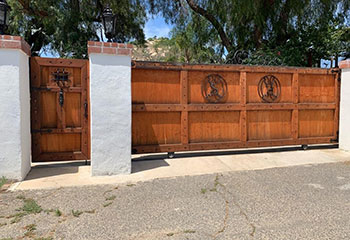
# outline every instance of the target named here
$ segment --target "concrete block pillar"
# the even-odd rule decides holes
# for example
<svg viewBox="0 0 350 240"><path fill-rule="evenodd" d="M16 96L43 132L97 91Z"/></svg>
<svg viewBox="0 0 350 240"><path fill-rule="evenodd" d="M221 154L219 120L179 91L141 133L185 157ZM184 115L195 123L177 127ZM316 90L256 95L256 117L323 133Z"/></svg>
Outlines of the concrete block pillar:
<svg viewBox="0 0 350 240"><path fill-rule="evenodd" d="M339 62L339 66L341 70L341 80L340 103L340 115L339 119L340 123L339 128L339 148L343 150L350 151L350 59Z"/></svg>
<svg viewBox="0 0 350 240"><path fill-rule="evenodd" d="M31 144L30 121L30 93L29 70L29 65L30 47L21 37L4 35L0 35L0 127L1 131L0 138L0 177L4 176L9 179L23 180L30 170L31 164Z"/></svg>
<svg viewBox="0 0 350 240"><path fill-rule="evenodd" d="M88 47L90 66L90 100L91 122L91 166L92 176L112 175L127 174L131 174L131 74L131 59L132 45L128 44L107 43L97 42L89 42Z"/></svg>

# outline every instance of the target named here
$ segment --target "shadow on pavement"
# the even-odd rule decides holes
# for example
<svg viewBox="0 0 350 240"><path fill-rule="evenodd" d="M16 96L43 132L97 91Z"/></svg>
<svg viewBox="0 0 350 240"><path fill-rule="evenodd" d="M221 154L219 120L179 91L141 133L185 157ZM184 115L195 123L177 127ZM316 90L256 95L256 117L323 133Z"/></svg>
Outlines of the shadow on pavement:
<svg viewBox="0 0 350 240"><path fill-rule="evenodd" d="M289 147L279 147L269 148L253 149L235 150L213 151L186 152L176 153L174 158L189 158L194 157L217 156L231 155L250 154L267 153L280 152L303 151L313 150L332 149L338 148L338 144L334 144L330 145L318 145L308 146L308 150L304 150L300 147L295 146ZM163 154L151 154L144 156L144 155L139 157L136 155L133 156L132 161L136 162L141 161L164 160L168 158L167 152Z"/></svg>
<svg viewBox="0 0 350 240"><path fill-rule="evenodd" d="M79 169L79 167L83 166L87 166L85 161L75 161L73 162L68 162L40 163L36 163L36 165L32 166L31 170L27 176L25 180L31 180L41 178L49 177L67 174L71 174L78 173ZM90 165L90 162L87 162L87 165Z"/></svg>

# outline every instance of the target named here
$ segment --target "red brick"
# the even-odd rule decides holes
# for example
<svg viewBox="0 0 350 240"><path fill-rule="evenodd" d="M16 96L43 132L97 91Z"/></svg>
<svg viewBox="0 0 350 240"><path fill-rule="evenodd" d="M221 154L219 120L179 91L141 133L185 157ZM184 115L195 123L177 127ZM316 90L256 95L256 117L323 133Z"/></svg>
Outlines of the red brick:
<svg viewBox="0 0 350 240"><path fill-rule="evenodd" d="M118 46L118 48L125 48L127 46L125 44L121 43L119 43Z"/></svg>
<svg viewBox="0 0 350 240"><path fill-rule="evenodd" d="M18 36L13 36L12 38L13 40L22 41L22 37Z"/></svg>
<svg viewBox="0 0 350 240"><path fill-rule="evenodd" d="M10 41L2 40L1 43L1 48L16 49L21 49L21 43L17 41Z"/></svg>
<svg viewBox="0 0 350 240"><path fill-rule="evenodd" d="M102 46L103 45L102 42L95 42L95 46Z"/></svg>
<svg viewBox="0 0 350 240"><path fill-rule="evenodd" d="M30 47L26 41L21 37L17 36L4 35L0 35L0 48L14 49L18 49L23 51L23 52L29 56L31 56L31 51Z"/></svg>
<svg viewBox="0 0 350 240"><path fill-rule="evenodd" d="M102 52L102 48L100 47L96 47L92 46L90 47L89 45L88 50L88 52L89 54L94 53L101 53Z"/></svg>
<svg viewBox="0 0 350 240"><path fill-rule="evenodd" d="M125 49L119 48L117 52L118 55L131 55L131 50L129 49Z"/></svg>
<svg viewBox="0 0 350 240"><path fill-rule="evenodd" d="M3 39L7 40L11 40L14 38L12 36L8 35L3 35Z"/></svg>
<svg viewBox="0 0 350 240"><path fill-rule="evenodd" d="M95 42L93 41L88 41L88 46L95 46Z"/></svg>
<svg viewBox="0 0 350 240"><path fill-rule="evenodd" d="M348 68L350 68L350 59L346 59L348 60L344 60L339 63L339 68L343 69Z"/></svg>
<svg viewBox="0 0 350 240"><path fill-rule="evenodd" d="M110 43L108 42L103 42L103 47L110 47Z"/></svg>
<svg viewBox="0 0 350 240"><path fill-rule="evenodd" d="M29 56L31 56L31 48L29 44L23 40L21 41L22 47L22 51L24 52Z"/></svg>
<svg viewBox="0 0 350 240"><path fill-rule="evenodd" d="M118 47L118 44L116 43L111 43L111 47L116 48Z"/></svg>
<svg viewBox="0 0 350 240"><path fill-rule="evenodd" d="M102 53L109 54L116 54L116 48L104 47L102 51Z"/></svg>
<svg viewBox="0 0 350 240"><path fill-rule="evenodd" d="M127 48L129 48L133 49L133 45L131 44L127 44Z"/></svg>

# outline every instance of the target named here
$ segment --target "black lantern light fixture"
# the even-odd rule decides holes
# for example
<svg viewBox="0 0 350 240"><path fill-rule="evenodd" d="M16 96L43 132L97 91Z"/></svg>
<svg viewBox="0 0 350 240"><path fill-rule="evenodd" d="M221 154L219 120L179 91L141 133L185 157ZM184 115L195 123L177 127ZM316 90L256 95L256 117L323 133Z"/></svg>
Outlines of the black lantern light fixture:
<svg viewBox="0 0 350 240"><path fill-rule="evenodd" d="M115 36L116 26L116 15L114 14L113 13L112 9L107 5L103 12L102 16L104 29L105 31L105 35L108 40L108 42L112 42L113 37Z"/></svg>
<svg viewBox="0 0 350 240"><path fill-rule="evenodd" d="M9 22L9 12L11 9L9 5L7 4L6 0L0 0L0 34L4 34L6 29L7 29Z"/></svg>

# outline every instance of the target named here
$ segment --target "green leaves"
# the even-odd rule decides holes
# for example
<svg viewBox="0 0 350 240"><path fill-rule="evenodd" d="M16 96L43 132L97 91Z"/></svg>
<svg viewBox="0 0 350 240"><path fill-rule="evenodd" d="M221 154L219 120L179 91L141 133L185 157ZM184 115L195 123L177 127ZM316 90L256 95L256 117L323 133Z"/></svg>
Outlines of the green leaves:
<svg viewBox="0 0 350 240"><path fill-rule="evenodd" d="M25 0L21 1L13 0L8 1L12 8L11 15L11 25L9 30L11 34L20 35L30 44L33 55L40 55L45 51L63 58L87 58L87 41L103 39L101 20L101 13L105 4L110 3L112 8L118 19L116 41L123 42L127 42L134 39L143 44L145 37L142 28L146 20L146 10L141 0L121 0L119 1L109 0Z"/></svg>

